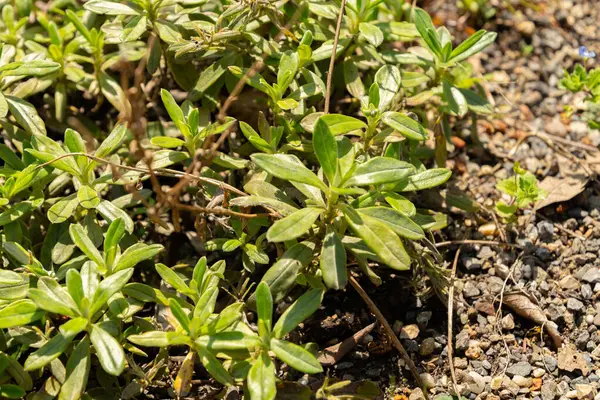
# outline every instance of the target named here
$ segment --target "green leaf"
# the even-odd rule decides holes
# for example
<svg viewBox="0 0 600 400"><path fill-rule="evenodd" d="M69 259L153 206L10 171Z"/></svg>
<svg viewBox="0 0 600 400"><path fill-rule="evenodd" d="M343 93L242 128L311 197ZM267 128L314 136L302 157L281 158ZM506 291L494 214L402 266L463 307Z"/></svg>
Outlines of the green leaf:
<svg viewBox="0 0 600 400"><path fill-rule="evenodd" d="M324 283L329 288L337 290L344 288L347 283L346 258L346 253L342 243L339 237L335 231L331 226L327 226L326 234L324 238L320 256L320 267Z"/></svg>
<svg viewBox="0 0 600 400"><path fill-rule="evenodd" d="M387 192L389 193L385 193L384 199L392 208L401 213L409 217L415 216L416 212L416 208L413 203L404 197L398 194L391 192Z"/></svg>
<svg viewBox="0 0 600 400"><path fill-rule="evenodd" d="M312 261L314 248L314 244L309 242L301 242L290 247L283 255L262 277L261 282L265 282L269 285L271 293L275 302L279 302L295 284L298 273L301 269L306 266ZM254 304L255 298L253 294L248 301L250 305Z"/></svg>
<svg viewBox="0 0 600 400"><path fill-rule="evenodd" d="M347 221L352 229L376 254L382 261L390 267L397 270L406 270L410 268L410 258L406 252L401 241L395 233L385 224L376 219L363 214L359 214L357 211L346 205L342 205L342 210Z"/></svg>
<svg viewBox="0 0 600 400"><path fill-rule="evenodd" d="M398 68L392 65L385 65L376 72L375 81L377 83L379 92L379 102L378 107L381 112L389 108L389 106L397 93L399 92L401 85L401 74Z"/></svg>
<svg viewBox="0 0 600 400"><path fill-rule="evenodd" d="M164 248L162 245L158 244L147 245L143 243L137 243L127 248L119 258L113 272L119 271L133 267L144 260L151 259L161 252Z"/></svg>
<svg viewBox="0 0 600 400"><path fill-rule="evenodd" d="M7 101L9 109L11 113L21 127L30 134L37 134L45 136L46 134L46 130L44 122L38 114L34 106L26 101L17 97L9 96L5 96L5 100Z"/></svg>
<svg viewBox="0 0 600 400"><path fill-rule="evenodd" d="M337 165L338 151L336 139L331 132L327 123L319 119L316 124L313 135L313 148L316 156L331 186L333 184L337 170Z"/></svg>
<svg viewBox="0 0 600 400"><path fill-rule="evenodd" d="M132 268L128 268L113 274L101 281L96 290L90 309L90 315L94 314L102 308L113 295L121 290L126 285L133 274L134 270Z"/></svg>
<svg viewBox="0 0 600 400"><path fill-rule="evenodd" d="M248 389L250 393L250 398L264 400L274 400L276 395L275 374L275 367L269 356L265 352L261 352L259 357L252 366L248 374L247 381Z"/></svg>
<svg viewBox="0 0 600 400"><path fill-rule="evenodd" d="M87 336L80 341L71 354L67 362L66 369L66 378L61 387L61 390L58 399L61 400L76 400L80 399L86 388L89 374L91 367L90 344L89 338Z"/></svg>
<svg viewBox="0 0 600 400"><path fill-rule="evenodd" d="M324 295L324 289L311 289L299 297L281 316L273 328L273 336L276 338L282 338L298 326L302 322L316 311L320 305Z"/></svg>
<svg viewBox="0 0 600 400"><path fill-rule="evenodd" d="M117 81L106 73L101 71L98 75L99 88L106 99L118 110L124 115L130 116L132 112L131 105L127 96Z"/></svg>
<svg viewBox="0 0 600 400"><path fill-rule="evenodd" d="M0 93L0 118L4 118L7 116L9 109L8 104L4 95L1 91Z"/></svg>
<svg viewBox="0 0 600 400"><path fill-rule="evenodd" d="M97 324L91 326L90 339L94 347L97 356L103 369L108 373L115 376L119 376L123 371L125 367L125 355L122 347L116 339L109 333L103 329Z"/></svg>
<svg viewBox="0 0 600 400"><path fill-rule="evenodd" d="M227 371L223 367L218 359L207 350L203 347L197 346L196 349L198 355L201 362L212 377L219 382L224 385L229 385L233 384L233 380Z"/></svg>
<svg viewBox="0 0 600 400"><path fill-rule="evenodd" d="M277 101L277 106L284 110L291 110L295 108L299 105L298 101L292 98L287 98Z"/></svg>
<svg viewBox="0 0 600 400"><path fill-rule="evenodd" d="M443 184L451 177L451 171L445 168L434 168L415 174L403 179L392 187L394 191L405 192L415 191L427 189Z"/></svg>
<svg viewBox="0 0 600 400"><path fill-rule="evenodd" d="M190 128L187 124L183 112L179 106L178 106L170 92L164 89L161 89L161 95L162 101L171 119L182 133L185 138L191 138L192 134Z"/></svg>
<svg viewBox="0 0 600 400"><path fill-rule="evenodd" d="M366 129L367 127L366 123L356 118L340 114L328 114L320 117L317 121L322 121L328 126L331 133L334 136L348 133L359 130Z"/></svg>
<svg viewBox="0 0 600 400"><path fill-rule="evenodd" d="M110 223L109 227L106 233L106 238L105 238L103 247L104 251L104 260L107 266L108 267L112 267L118 250L118 245L124 235L125 231L125 224L122 218L118 218Z"/></svg>
<svg viewBox="0 0 600 400"><path fill-rule="evenodd" d="M283 340L272 338L270 342L270 348L278 358L293 368L302 372L311 374L323 372L323 369L315 357L309 352L300 346Z"/></svg>
<svg viewBox="0 0 600 400"><path fill-rule="evenodd" d="M468 109L473 112L483 115L488 115L493 112L493 108L491 104L484 98L475 92L471 90L467 89L459 89L459 90L466 100Z"/></svg>
<svg viewBox="0 0 600 400"><path fill-rule="evenodd" d="M169 298L169 307L172 314L175 318L181 327L185 332L190 333L190 320L183 308L178 301L173 298Z"/></svg>
<svg viewBox="0 0 600 400"><path fill-rule="evenodd" d="M461 43L457 48L452 51L449 61L455 62L459 62L481 51L494 42L497 36L497 32L487 32L484 30L480 30Z"/></svg>
<svg viewBox="0 0 600 400"><path fill-rule="evenodd" d="M393 111L384 113L382 121L384 123L407 138L420 141L424 141L426 138L425 129L415 120L402 113Z"/></svg>
<svg viewBox="0 0 600 400"><path fill-rule="evenodd" d="M133 221L126 212L111 202L104 199L96 208L96 209L104 219L111 223L120 217L124 222L126 231L131 234L134 228L134 223Z"/></svg>
<svg viewBox="0 0 600 400"><path fill-rule="evenodd" d="M204 335L198 338L195 343L200 346L208 349L214 352L232 352L243 351L260 347L261 343L261 339L255 335L250 335L235 331L229 332L221 332L210 335Z"/></svg>
<svg viewBox="0 0 600 400"><path fill-rule="evenodd" d="M92 38L91 33L87 28L81 21L77 15L72 10L68 9L67 9L65 13L68 19L75 27L86 40L91 44L92 42Z"/></svg>
<svg viewBox="0 0 600 400"><path fill-rule="evenodd" d="M4 77L9 76L25 76L40 77L55 72L60 68L60 64L49 60L41 60L20 61L13 62L0 67L0 75Z"/></svg>
<svg viewBox="0 0 600 400"><path fill-rule="evenodd" d="M72 341L75 336L66 336L61 333L59 333L52 338L36 351L29 355L24 364L25 371L31 371L39 369L43 367L61 355Z"/></svg>
<svg viewBox="0 0 600 400"><path fill-rule="evenodd" d="M260 74L256 73L251 77L247 77L245 83L262 92L272 97L274 97L273 87L267 83L267 82ZM228 69L236 78L241 79L245 76L248 76L248 69L235 66L229 66Z"/></svg>
<svg viewBox="0 0 600 400"><path fill-rule="evenodd" d="M343 66L344 78L347 90L353 97L358 99L362 98L365 94L365 88L363 83L361 79L357 63L353 58L349 57L344 60Z"/></svg>
<svg viewBox="0 0 600 400"><path fill-rule="evenodd" d="M241 131L248 140L254 147L263 152L272 154L273 150L268 142L264 139L248 124L246 122L240 121L239 123Z"/></svg>
<svg viewBox="0 0 600 400"><path fill-rule="evenodd" d="M425 42L427 46L438 58L442 59L442 54L441 45L434 26L432 22L431 18L427 12L419 8L413 8L413 16L415 25L421 37Z"/></svg>
<svg viewBox="0 0 600 400"><path fill-rule="evenodd" d="M452 114L457 116L462 117L467 113L468 109L467 101L464 96L459 89L453 86L445 80L443 83L443 94L446 101L448 107Z"/></svg>
<svg viewBox="0 0 600 400"><path fill-rule="evenodd" d="M148 21L146 15L137 15L136 17L132 18L130 22L125 26L120 36L120 40L124 43L133 41L138 40L143 33L146 32L147 26Z"/></svg>
<svg viewBox="0 0 600 400"><path fill-rule="evenodd" d="M85 296L83 289L83 284L81 276L79 272L75 269L71 269L67 271L66 276L67 289L70 295L73 299L75 303L79 305Z"/></svg>
<svg viewBox="0 0 600 400"><path fill-rule="evenodd" d="M190 341L188 336L177 332L152 331L137 335L131 335L127 337L128 340L137 345L148 347L163 347L187 344L189 344Z"/></svg>
<svg viewBox="0 0 600 400"><path fill-rule="evenodd" d="M12 358L7 358L8 364L6 370L8 373L15 381L18 385L20 387L26 391L32 390L33 386L32 378L29 373L24 370L24 369L18 361Z"/></svg>
<svg viewBox="0 0 600 400"><path fill-rule="evenodd" d="M174 44L181 40L182 36L177 26L169 21L162 19L157 19L154 24L157 32L161 40L169 44ZM173 68L178 64L171 63L172 59L168 59L169 63L169 68L172 70L177 68Z"/></svg>
<svg viewBox="0 0 600 400"><path fill-rule="evenodd" d="M161 136L157 136L159 137L154 137L151 139L151 143L156 146L158 146L164 148L176 148L185 146L185 142L182 140L177 138Z"/></svg>
<svg viewBox="0 0 600 400"><path fill-rule="evenodd" d="M384 37L382 31L378 27L373 24L366 22L361 22L359 25L359 31L369 43L376 47L378 47L383 41Z"/></svg>
<svg viewBox="0 0 600 400"><path fill-rule="evenodd" d="M194 87L188 95L188 99L193 102L198 101L213 84L219 80L228 69L227 67L235 64L235 61L238 57L237 53L233 53L224 56L214 63L204 69L200 74Z"/></svg>
<svg viewBox="0 0 600 400"><path fill-rule="evenodd" d="M88 318L78 317L77 318L71 319L63 324L59 327L59 331L63 336L68 337L74 337L81 332L87 328L88 322Z"/></svg>
<svg viewBox="0 0 600 400"><path fill-rule="evenodd" d="M117 124L113 129L107 138L103 140L94 155L99 158L103 158L113 153L116 149L120 147L127 135L128 131L126 125L122 124Z"/></svg>
<svg viewBox="0 0 600 400"><path fill-rule="evenodd" d="M374 185L392 182L396 182L414 173L415 169L413 165L399 160L387 157L374 157L364 163L359 165L355 170L353 175L344 183L343 187Z"/></svg>
<svg viewBox="0 0 600 400"><path fill-rule="evenodd" d="M26 297L29 286L29 282L30 280L28 275L18 273L8 270L0 270L0 299L5 300L10 300L15 301L23 299ZM13 313L10 309L6 311L6 308L15 304L16 303L11 303L6 306L7 307L0 310L0 321L3 315L7 315L7 319L12 318ZM2 247L6 250L6 245L11 242L5 242ZM28 312L26 307L23 308L23 313L27 314ZM19 314L18 309L14 310L16 316ZM2 328L2 324L7 322L0 322L0 329ZM30 310L32 313L34 310Z"/></svg>
<svg viewBox="0 0 600 400"><path fill-rule="evenodd" d="M77 193L77 198L81 206L87 209L93 209L97 207L100 203L100 198L95 190L89 186L83 184L79 189Z"/></svg>
<svg viewBox="0 0 600 400"><path fill-rule="evenodd" d="M408 217L393 209L385 207L370 207L357 210L361 214L367 215L376 219L384 223L395 232L399 235L410 239L417 240L424 238L423 230L414 222Z"/></svg>
<svg viewBox="0 0 600 400"><path fill-rule="evenodd" d="M285 92L294 79L298 69L298 54L295 52L289 51L282 54L280 61L277 76L277 83L281 96Z"/></svg>
<svg viewBox="0 0 600 400"><path fill-rule="evenodd" d="M284 218L277 221L271 226L267 232L267 239L272 242L282 242L295 239L305 234L312 226L316 220L325 210L321 208L317 208L307 207L308 208L303 208Z"/></svg>
<svg viewBox="0 0 600 400"><path fill-rule="evenodd" d="M211 287L206 290L202 295L198 301L194 309L192 321L191 326L192 332L197 333L207 320L214 311L219 291L217 287Z"/></svg>
<svg viewBox="0 0 600 400"><path fill-rule="evenodd" d="M26 393L24 389L17 385L11 384L3 384L1 385L0 386L0 397L2 397L12 399L19 399L25 397Z"/></svg>
<svg viewBox="0 0 600 400"><path fill-rule="evenodd" d="M28 295L37 305L40 308L53 313L74 317L79 316L78 307L67 291L62 288L54 279L47 277L43 277L38 280L38 289L29 289Z"/></svg>
<svg viewBox="0 0 600 400"><path fill-rule="evenodd" d="M44 311L37 306L32 300L26 299L18 300L9 304L0 310L0 329L4 329L9 328L27 325L41 318L45 315Z"/></svg>
<svg viewBox="0 0 600 400"><path fill-rule="evenodd" d="M273 299L268 284L263 281L258 285L255 293L258 318L258 331L261 338L266 339L270 336L272 327Z"/></svg>
<svg viewBox="0 0 600 400"><path fill-rule="evenodd" d="M379 85L377 82L373 82L369 89L368 96L368 101L369 105L379 108L380 102L380 90Z"/></svg>
<svg viewBox="0 0 600 400"><path fill-rule="evenodd" d="M33 209L33 205L29 201L25 201L13 205L8 209L1 213L0 214L0 226L4 226L8 224L21 218L31 210Z"/></svg>
<svg viewBox="0 0 600 400"><path fill-rule="evenodd" d="M188 286L182 278L175 272L163 264L158 263L155 267L157 271L163 280L170 285L175 289L180 292L186 294L194 293Z"/></svg>
<svg viewBox="0 0 600 400"><path fill-rule="evenodd" d="M99 268L104 268L105 266L104 261L102 256L81 225L77 224L73 224L69 226L69 233L72 240L75 245L92 261L96 263Z"/></svg>
<svg viewBox="0 0 600 400"><path fill-rule="evenodd" d="M90 0L83 5L85 9L97 14L114 15L135 15L139 14L141 10L139 11L131 6L117 2L101 0Z"/></svg>
<svg viewBox="0 0 600 400"><path fill-rule="evenodd" d="M294 155L280 154L253 154L251 157L254 163L260 168L272 175L278 178L290 181L296 181L320 188L326 192L327 186Z"/></svg>

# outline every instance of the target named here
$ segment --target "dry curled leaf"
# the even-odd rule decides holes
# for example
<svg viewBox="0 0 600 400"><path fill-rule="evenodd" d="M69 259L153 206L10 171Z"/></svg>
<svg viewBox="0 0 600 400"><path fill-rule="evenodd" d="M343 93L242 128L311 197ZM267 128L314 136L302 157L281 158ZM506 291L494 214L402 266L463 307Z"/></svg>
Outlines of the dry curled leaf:
<svg viewBox="0 0 600 400"><path fill-rule="evenodd" d="M548 320L540 307L533 303L528 297L521 293L509 293L503 295L503 304L507 306L520 316L528 319L543 326L552 339L554 345L557 349L561 348L562 342L557 326L554 322Z"/></svg>
<svg viewBox="0 0 600 400"><path fill-rule="evenodd" d="M174 384L174 388L176 393L179 398L184 397L190 392L193 383L191 383L194 370L194 364L195 352L190 351L186 356L177 374Z"/></svg>
<svg viewBox="0 0 600 400"><path fill-rule="evenodd" d="M558 368L565 371L572 372L579 369L585 377L590 373L590 368L583 354L584 353L579 352L574 344L569 343L563 347L558 351L558 355L557 359L558 363Z"/></svg>
<svg viewBox="0 0 600 400"><path fill-rule="evenodd" d="M559 178L548 176L539 184L539 187L547 192L547 197L535 203L535 210L538 210L551 204L570 200L576 196L584 190L588 179L582 175L573 175L563 178Z"/></svg>

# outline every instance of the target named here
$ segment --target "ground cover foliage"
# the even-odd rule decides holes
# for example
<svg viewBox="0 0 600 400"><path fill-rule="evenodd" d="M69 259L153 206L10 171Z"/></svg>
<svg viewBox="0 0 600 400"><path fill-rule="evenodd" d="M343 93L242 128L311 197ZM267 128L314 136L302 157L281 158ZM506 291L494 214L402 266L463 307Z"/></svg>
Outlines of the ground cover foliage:
<svg viewBox="0 0 600 400"><path fill-rule="evenodd" d="M382 283L381 270L419 270L434 292L445 295L448 272L439 268L433 234L447 225L444 213L419 207L417 192L444 184L452 174L445 166L454 122L492 114L492 108L468 59L494 42L496 33L479 30L460 43L444 27L435 27L426 11L399 0L312 1L218 0L51 1L47 3L28 0L2 3L0 70L1 177L0 218L2 265L0 272L0 395L11 398L126 398L151 396L157 390L173 396L187 396L195 379L209 379L220 388L238 386L249 399L273 399L283 384L275 372L282 363L305 374L323 373L316 345L289 335L318 309L325 295L346 288L353 274L363 274L375 287ZM505 218L543 197L534 177L518 167L501 189L513 199L497 210ZM191 232L198 253L191 259L167 253L164 248L182 232ZM332 396L335 385L319 390L319 397Z"/></svg>

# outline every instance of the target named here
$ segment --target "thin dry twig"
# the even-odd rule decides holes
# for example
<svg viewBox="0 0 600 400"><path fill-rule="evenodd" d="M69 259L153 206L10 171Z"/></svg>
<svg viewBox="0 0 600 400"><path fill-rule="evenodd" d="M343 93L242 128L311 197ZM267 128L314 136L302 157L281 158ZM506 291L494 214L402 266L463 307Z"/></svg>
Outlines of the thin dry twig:
<svg viewBox="0 0 600 400"><path fill-rule="evenodd" d="M446 241L435 243L436 248L449 246L452 245L475 244L487 245L494 246L500 246L516 248L522 248L521 245L502 242L497 241L477 240L453 240L449 241Z"/></svg>
<svg viewBox="0 0 600 400"><path fill-rule="evenodd" d="M271 216L273 214L267 213L257 213L253 214L237 212L235 211L220 207L208 208L185 204L175 203L172 207L183 210L198 214L209 214L220 215L233 216L247 219L261 217Z"/></svg>
<svg viewBox="0 0 600 400"><path fill-rule="evenodd" d="M453 351L453 324L454 298L456 271L459 258L464 243L462 243L458 249L455 255L452 266L449 285L448 300L448 329L447 334L448 338L447 343L447 349L449 365L453 387L457 396L461 393L458 387L458 382L454 366Z"/></svg>
<svg viewBox="0 0 600 400"><path fill-rule="evenodd" d="M393 345L401 355L411 371L416 382L423 390L425 398L428 399L427 389L424 385L414 363L395 333L393 331L387 320L373 301L364 290L353 276L349 274L349 281L353 287L361 297L371 311L375 316L384 329L386 333L392 341Z"/></svg>
<svg viewBox="0 0 600 400"><path fill-rule="evenodd" d="M327 77L325 98L324 113L328 114L330 106L331 86L332 82L332 78L335 60L337 53L337 49L343 17L345 10L346 0L342 0L341 2L339 15L338 16L333 46L332 54L330 60L328 72Z"/></svg>
<svg viewBox="0 0 600 400"><path fill-rule="evenodd" d="M242 196L248 196L248 194L224 182L207 177L197 176L172 169L162 168L153 170L153 171L157 176L161 176L175 178L181 178L185 177L194 180L212 185L236 194ZM84 153L69 153L57 157L54 159L41 164L36 168L43 168L50 165L55 162L68 157L79 156L83 156L98 162L109 166L113 168L121 169L138 172L145 174L150 174L150 170L142 168L123 165L113 163L107 160Z"/></svg>

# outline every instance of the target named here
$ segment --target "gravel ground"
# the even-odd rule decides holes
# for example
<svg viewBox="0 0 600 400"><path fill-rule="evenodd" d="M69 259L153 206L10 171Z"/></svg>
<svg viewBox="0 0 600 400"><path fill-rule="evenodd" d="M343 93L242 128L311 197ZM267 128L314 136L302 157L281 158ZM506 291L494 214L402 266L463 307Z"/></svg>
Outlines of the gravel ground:
<svg viewBox="0 0 600 400"><path fill-rule="evenodd" d="M447 309L436 296L420 295L417 284L406 276L384 275L384 284L375 290L365 279L363 286L382 310L416 364L432 398L457 391L467 399L600 399L600 186L596 176L600 132L589 129L579 116L584 109L583 97L557 88L564 69L571 69L578 60L578 47L583 45L600 52L600 1L564 0L539 3L535 7L519 7L515 14L503 8L484 28L499 32L498 43L476 62L476 70L488 78L487 87L496 104L498 115L488 121L479 121L478 130L484 146L455 149L449 160L454 172L448 193L461 193L474 199L482 208L491 206L500 198L495 183L511 174L514 161L518 161L551 189L560 188L553 203L534 211L525 211L514 224L496 226L489 213L471 213L451 208L449 228L441 232L444 240L490 240L511 242L515 247L473 244L463 244L457 263L456 298L453 324L454 367L458 388L452 384L447 347ZM401 358L392 348L382 330L377 327L359 341L356 347L328 371L331 376L351 380L370 379L378 382L386 398L418 400L424 397ZM343 298L330 300L305 328L304 334L323 345L335 344L375 321L359 298L350 287ZM445 16L443 23L452 27L455 35L464 35L465 20L460 18L453 2L429 2L429 11ZM443 247L446 268L450 268L459 245ZM425 195L428 206L443 205L444 196ZM320 386L322 379L302 377L299 382ZM563 112L568 104L577 111L570 117ZM471 127L466 123L463 137L467 137ZM547 334L554 328L559 335Z"/></svg>

